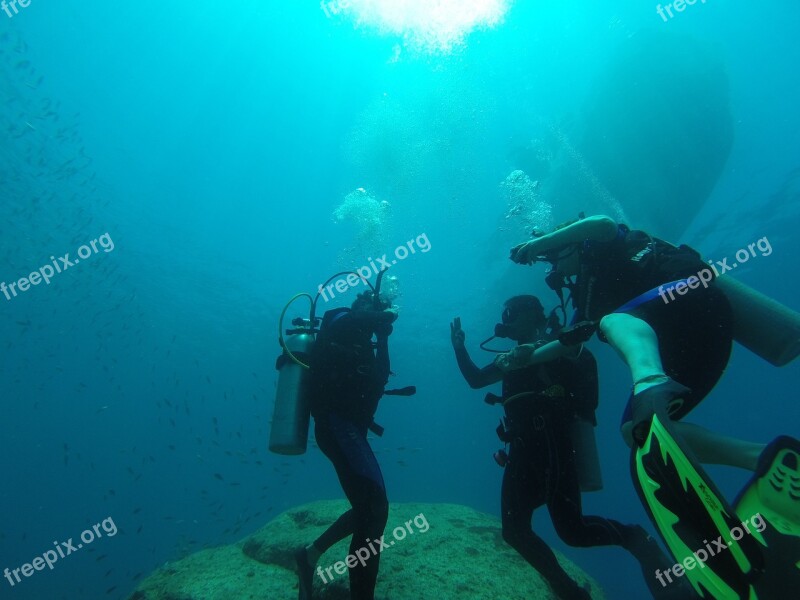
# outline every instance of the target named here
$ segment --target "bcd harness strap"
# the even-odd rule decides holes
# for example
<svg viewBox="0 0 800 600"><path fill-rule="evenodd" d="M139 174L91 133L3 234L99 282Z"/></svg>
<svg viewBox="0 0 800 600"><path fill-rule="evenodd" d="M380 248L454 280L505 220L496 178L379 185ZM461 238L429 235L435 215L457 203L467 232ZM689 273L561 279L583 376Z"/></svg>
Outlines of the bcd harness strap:
<svg viewBox="0 0 800 600"><path fill-rule="evenodd" d="M510 403L525 397L546 398L557 398L562 399L566 397L566 391L564 387L558 384L554 384L540 392L522 392L514 395L504 400L500 397L490 393L486 395L485 401L490 404L501 404L505 407ZM499 439L506 444L512 442L513 436L510 432L504 418L500 423L496 430ZM536 429L539 430L543 428L544 423L540 416L540 422Z"/></svg>

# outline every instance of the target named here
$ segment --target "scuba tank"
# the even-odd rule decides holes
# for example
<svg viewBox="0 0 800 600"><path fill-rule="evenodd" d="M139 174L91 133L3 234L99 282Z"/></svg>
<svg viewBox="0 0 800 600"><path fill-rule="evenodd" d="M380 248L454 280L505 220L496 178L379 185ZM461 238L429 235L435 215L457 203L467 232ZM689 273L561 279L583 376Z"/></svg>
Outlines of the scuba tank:
<svg viewBox="0 0 800 600"><path fill-rule="evenodd" d="M299 455L306 452L310 419L311 398L309 357L319 331L318 326L321 319L315 316L317 302L324 287L336 277L353 273L358 277L357 273L348 271L334 274L320 287L316 297L312 298L310 294L302 293L296 295L284 306L279 319L279 341L282 351L276 362L276 368L279 372L273 414L270 431L269 451L284 455ZM290 305L300 297L307 297L311 304L308 318L296 318L292 321L293 329L283 330L283 319ZM385 268L379 273L374 288L368 280L361 278L373 291L376 307L378 307L380 287Z"/></svg>
<svg viewBox="0 0 800 600"><path fill-rule="evenodd" d="M586 418L577 417L570 423L570 435L575 453L575 463L581 492L591 492L603 490L603 483L602 474L595 434L595 425Z"/></svg>
<svg viewBox="0 0 800 600"><path fill-rule="evenodd" d="M800 314L775 300L753 289L728 275L722 275L713 282L727 297L732 307L734 319L734 339L749 350L775 366L785 366L800 354Z"/></svg>
<svg viewBox="0 0 800 600"><path fill-rule="evenodd" d="M284 338L283 319L286 311L293 301L309 294L297 294L284 308L279 321L279 342L283 350L276 362L276 368L279 372L276 390L276 395L269 442L269 451L285 455L298 455L306 452L310 418L309 373L308 359L318 331L315 326L320 319L314 318L314 302L308 319L298 318L291 321L295 328L286 330Z"/></svg>

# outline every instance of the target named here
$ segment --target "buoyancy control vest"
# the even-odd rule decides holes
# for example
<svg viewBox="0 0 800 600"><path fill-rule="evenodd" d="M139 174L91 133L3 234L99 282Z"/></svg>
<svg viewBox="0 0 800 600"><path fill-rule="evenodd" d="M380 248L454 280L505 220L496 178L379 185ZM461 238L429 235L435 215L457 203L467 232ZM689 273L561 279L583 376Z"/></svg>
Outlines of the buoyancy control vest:
<svg viewBox="0 0 800 600"><path fill-rule="evenodd" d="M311 413L317 419L331 411L362 426L368 426L371 422L387 382L389 373L388 350L377 349L379 354L376 358L376 345L372 340L374 329L374 322L364 315L345 307L325 312L317 338L309 357L310 377ZM380 356L381 351L386 352L386 356Z"/></svg>

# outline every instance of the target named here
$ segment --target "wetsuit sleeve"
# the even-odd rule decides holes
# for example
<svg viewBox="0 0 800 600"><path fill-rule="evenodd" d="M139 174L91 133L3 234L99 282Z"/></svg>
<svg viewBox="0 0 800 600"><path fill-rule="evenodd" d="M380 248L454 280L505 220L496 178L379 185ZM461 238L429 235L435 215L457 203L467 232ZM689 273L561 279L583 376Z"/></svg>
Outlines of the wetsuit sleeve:
<svg viewBox="0 0 800 600"><path fill-rule="evenodd" d="M390 362L388 346L388 335L378 335L376 343L376 353L375 376L378 383L383 387L387 384L390 372Z"/></svg>
<svg viewBox="0 0 800 600"><path fill-rule="evenodd" d="M460 370L463 376L472 389L478 389L501 381L503 377L503 372L493 364L491 364L481 369L477 367L470 357L465 347L459 347L455 351L457 362Z"/></svg>

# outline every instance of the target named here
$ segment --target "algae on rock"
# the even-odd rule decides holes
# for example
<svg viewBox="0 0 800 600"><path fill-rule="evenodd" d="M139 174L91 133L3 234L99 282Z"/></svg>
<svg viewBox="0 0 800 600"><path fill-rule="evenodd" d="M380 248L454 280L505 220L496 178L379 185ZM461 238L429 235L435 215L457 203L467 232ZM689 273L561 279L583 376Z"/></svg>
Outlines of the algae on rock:
<svg viewBox="0 0 800 600"><path fill-rule="evenodd" d="M449 504L399 503L390 505L376 594L378 600L523 600L555 598L543 578L503 541L499 519L464 506ZM294 571L294 550L312 541L348 507L346 501L312 502L286 511L237 544L201 551L160 569L142 582L129 600L294 600L297 596L297 577ZM333 578L314 576L314 598L320 600L349 600L348 576L332 570ZM347 557L349 541L345 539L321 556L318 566L325 570ZM599 586L571 562L559 556L560 561L570 575L580 583L591 585L593 599L605 598Z"/></svg>

